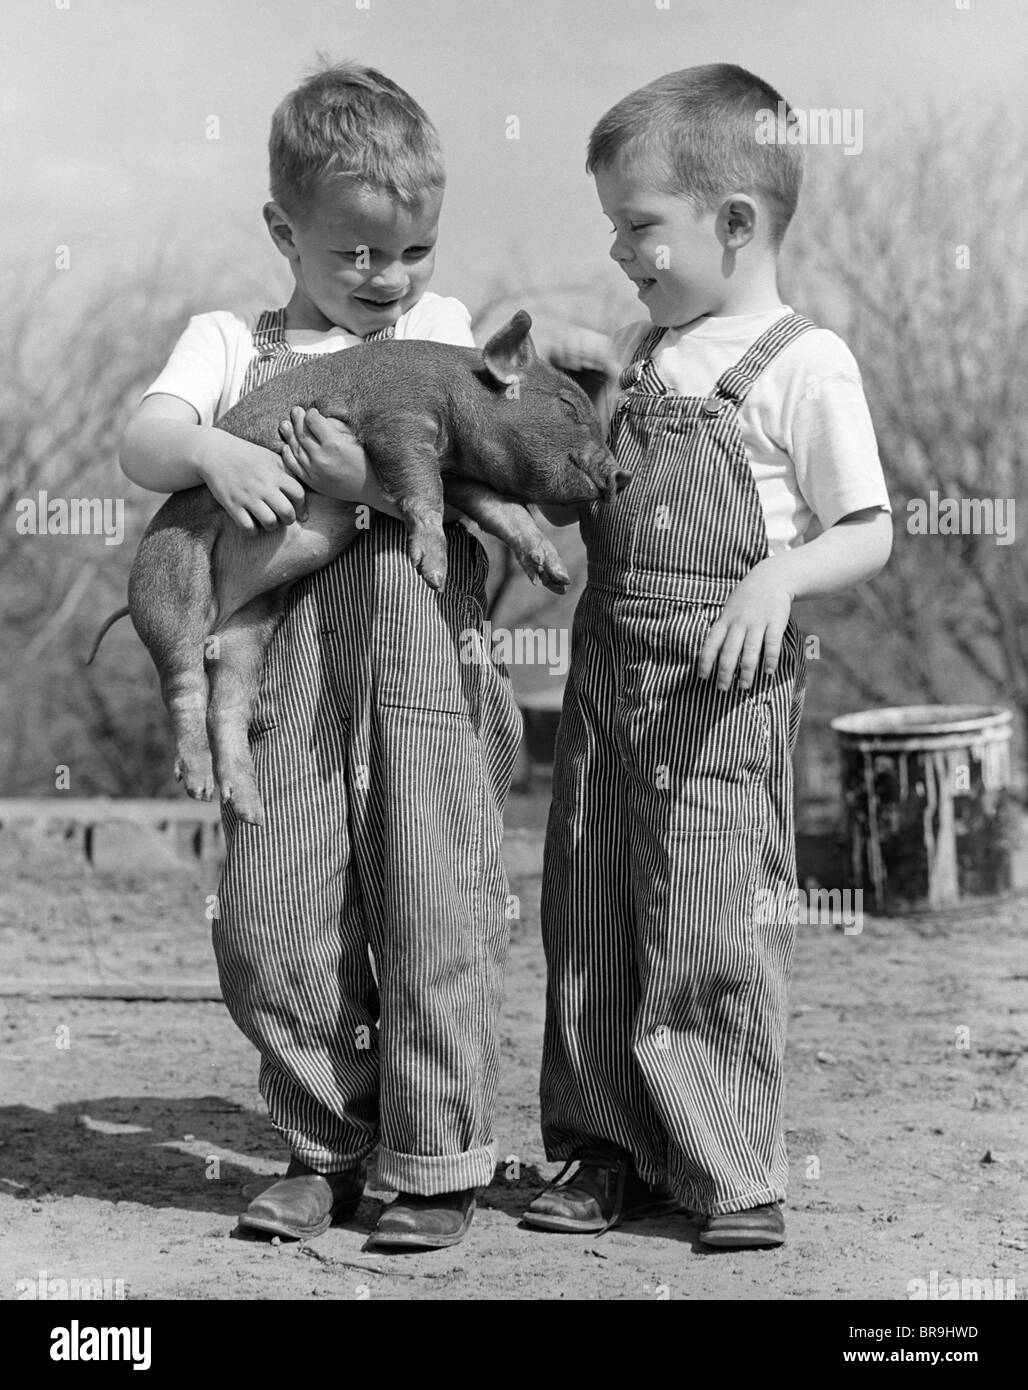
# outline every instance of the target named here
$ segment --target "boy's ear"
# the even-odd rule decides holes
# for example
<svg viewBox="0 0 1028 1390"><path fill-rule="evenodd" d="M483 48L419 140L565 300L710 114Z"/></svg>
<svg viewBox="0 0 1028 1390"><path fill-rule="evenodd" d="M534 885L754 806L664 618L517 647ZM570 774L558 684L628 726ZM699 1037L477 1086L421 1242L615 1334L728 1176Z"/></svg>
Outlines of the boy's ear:
<svg viewBox="0 0 1028 1390"><path fill-rule="evenodd" d="M295 260L299 254L295 246L293 236L293 222L277 203L269 202L263 206L263 216L274 244L281 254L291 260Z"/></svg>
<svg viewBox="0 0 1028 1390"><path fill-rule="evenodd" d="M746 194L736 194L726 199L719 209L716 221L717 236L726 250L737 250L749 243L755 235L758 221L758 207L754 200Z"/></svg>

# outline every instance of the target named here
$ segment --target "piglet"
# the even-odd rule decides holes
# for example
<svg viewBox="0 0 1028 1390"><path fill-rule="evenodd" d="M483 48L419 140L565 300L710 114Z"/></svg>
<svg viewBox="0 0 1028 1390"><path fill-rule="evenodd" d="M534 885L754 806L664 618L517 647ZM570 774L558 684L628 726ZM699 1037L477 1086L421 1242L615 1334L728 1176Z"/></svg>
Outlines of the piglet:
<svg viewBox="0 0 1028 1390"><path fill-rule="evenodd" d="M278 425L296 404L344 422L364 448L384 491L399 509L409 531L409 556L428 585L440 590L446 580L446 546L442 523L444 498L508 544L528 573L561 592L569 581L558 556L518 501L570 505L610 499L629 481L605 446L597 418L583 389L538 356L530 338L531 317L521 310L480 350L422 341L385 340L317 357L253 390L218 422L218 427L270 449L279 447ZM267 650L292 584L335 558L358 534L353 505L309 492L306 520L270 531L244 532L233 523L205 486L177 492L159 509L141 540L129 579L129 603L100 630L90 661L110 623L127 611L157 667L176 738L176 773L191 796L209 801L216 785L243 822L264 823L246 736Z"/></svg>

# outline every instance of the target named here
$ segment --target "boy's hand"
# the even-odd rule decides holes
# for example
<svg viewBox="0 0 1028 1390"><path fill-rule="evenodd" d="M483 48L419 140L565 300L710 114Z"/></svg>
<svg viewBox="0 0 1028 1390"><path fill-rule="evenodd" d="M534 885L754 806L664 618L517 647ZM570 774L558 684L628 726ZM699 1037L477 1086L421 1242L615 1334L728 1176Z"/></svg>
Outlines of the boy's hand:
<svg viewBox="0 0 1028 1390"><path fill-rule="evenodd" d="M733 590L718 620L713 624L704 642L697 665L699 679L706 680L717 666L717 689L724 692L730 689L738 667L739 689L748 690L754 682L762 649L764 673L771 675L777 670L783 638L789 619L794 595L786 583L780 567L773 558L757 565Z"/></svg>
<svg viewBox="0 0 1028 1390"><path fill-rule="evenodd" d="M306 511L306 494L301 484L287 473L278 454L219 429L199 425L200 418L197 408L177 396L156 392L141 401L127 427L119 453L122 470L140 486L157 492L168 493L205 485L236 525L250 533L259 526L271 531L280 524L290 524Z"/></svg>
<svg viewBox="0 0 1028 1390"><path fill-rule="evenodd" d="M282 461L291 475L313 491L329 496L352 501L361 501L367 482L368 462L363 449L346 426L334 418L324 416L313 407L306 411L300 407L293 407L289 418L279 424L279 434L282 441Z"/></svg>
<svg viewBox="0 0 1028 1390"><path fill-rule="evenodd" d="M253 532L258 525L269 531L280 525L288 525L306 516L306 496L303 486L284 469L277 453L217 431L210 431L218 447L216 453L201 464L201 475L208 489L234 522L244 531ZM224 440L232 440L231 446L224 446Z"/></svg>
<svg viewBox="0 0 1028 1390"><path fill-rule="evenodd" d="M598 371L612 377L619 369L619 364L614 354L611 340L607 335L575 325L567 325L547 332L541 350L551 363L567 371Z"/></svg>
<svg viewBox="0 0 1028 1390"><path fill-rule="evenodd" d="M791 550L783 550L759 563L732 592L717 622L712 626L703 645L697 665L697 676L706 680L717 663L719 690L728 691L738 665L740 689L748 689L752 685L763 646L765 673L772 674L777 669L783 637L794 601L839 593L871 578L886 564L892 545L892 517L878 505L871 505L844 516L815 539Z"/></svg>

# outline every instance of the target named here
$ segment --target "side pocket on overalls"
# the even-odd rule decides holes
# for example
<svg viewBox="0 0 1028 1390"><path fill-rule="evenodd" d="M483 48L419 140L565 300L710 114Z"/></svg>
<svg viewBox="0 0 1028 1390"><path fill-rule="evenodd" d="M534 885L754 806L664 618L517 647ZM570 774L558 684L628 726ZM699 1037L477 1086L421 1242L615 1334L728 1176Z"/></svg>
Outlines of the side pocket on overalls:
<svg viewBox="0 0 1028 1390"><path fill-rule="evenodd" d="M463 528L448 526L449 575L443 592L433 592L410 563L406 553L406 543L382 544L377 571L377 611L371 635L376 676L375 700L379 707L452 715L465 714L477 718L469 703L468 670L479 657L477 635L479 606L474 599L477 543Z"/></svg>
<svg viewBox="0 0 1028 1390"><path fill-rule="evenodd" d="M807 642L806 636L791 617L786 633L786 643L792 637L795 643L796 660L789 720L789 745L790 755L795 750L805 702L807 670L806 648Z"/></svg>

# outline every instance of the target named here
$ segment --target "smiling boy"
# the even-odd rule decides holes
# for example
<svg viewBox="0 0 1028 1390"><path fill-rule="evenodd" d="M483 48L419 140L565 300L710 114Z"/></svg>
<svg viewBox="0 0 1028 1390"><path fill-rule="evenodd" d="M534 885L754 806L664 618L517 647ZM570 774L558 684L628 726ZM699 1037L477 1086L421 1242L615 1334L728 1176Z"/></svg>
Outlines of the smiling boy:
<svg viewBox="0 0 1028 1390"><path fill-rule="evenodd" d="M575 617L572 663L558 736L542 895L542 933L549 971L542 1080L542 1123L547 1156L566 1166L525 1212L526 1225L551 1232L587 1233L683 1206L701 1215L700 1240L713 1247L781 1245L788 1166L782 1123L786 990L795 929L796 884L791 762L802 706L804 652L790 609L796 599L839 592L870 577L885 563L892 543L888 498L857 366L841 340L793 312L778 296L778 253L801 187L801 150L794 144L756 140L758 113L782 100L769 85L737 66L711 65L669 74L625 98L602 118L590 137L587 165L612 228L611 258L633 284L650 317L614 339L621 365L609 446L634 483L607 508L581 512L589 578ZM789 906L779 914L758 910L769 901ZM544 509L559 524L578 514ZM815 516L823 534L803 543Z"/></svg>
<svg viewBox="0 0 1028 1390"><path fill-rule="evenodd" d="M388 509L361 451L354 446L352 499L377 508L371 524L339 558L295 586L268 655L251 731L254 767L267 818L261 829L223 809L227 853L213 933L223 993L234 1020L261 1053L260 1089L292 1155L286 1175L251 1203L239 1224L266 1235L305 1240L353 1214L363 1194L368 1155L378 1146L378 1180L400 1194L382 1214L370 1239L383 1248L434 1248L460 1242L472 1221L475 1189L492 1181L498 1011L509 936L507 885L501 854L502 811L520 735L520 717L504 670L491 662L461 662L461 634L483 626L487 561L479 543L460 524L446 527L448 580L440 594L427 587L408 559L406 527ZM342 350L382 335L474 346L467 309L429 291L444 183L438 136L421 107L375 69L342 63L314 75L286 98L274 115L270 145L271 191L263 216L295 282L288 304L250 321L220 312L194 318L128 426L121 464L134 481L163 492L204 484L243 528L292 523L305 492L277 455L210 427L241 395L317 353ZM306 425L315 438L332 424L309 411ZM346 449L346 433L336 426L333 446Z"/></svg>

